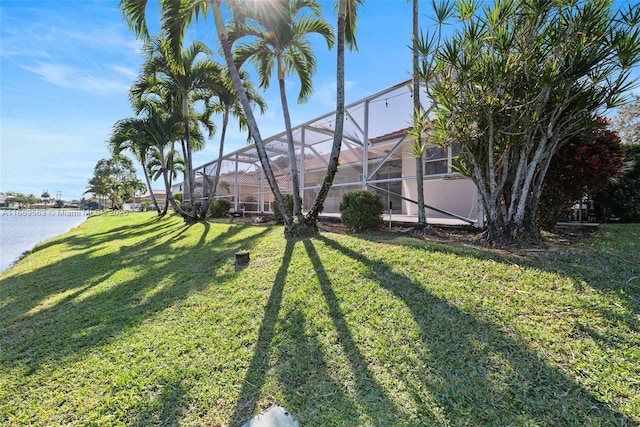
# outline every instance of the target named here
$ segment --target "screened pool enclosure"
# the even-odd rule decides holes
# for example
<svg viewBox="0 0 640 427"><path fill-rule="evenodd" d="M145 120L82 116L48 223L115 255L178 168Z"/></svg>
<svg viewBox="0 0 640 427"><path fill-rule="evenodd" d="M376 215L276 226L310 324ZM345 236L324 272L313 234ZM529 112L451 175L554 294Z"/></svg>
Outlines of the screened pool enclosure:
<svg viewBox="0 0 640 427"><path fill-rule="evenodd" d="M347 192L365 189L376 191L383 197L386 218L391 213L396 221L417 221L416 160L411 151L412 140L407 132L413 108L411 81L407 80L345 107L345 119L339 170L324 205L323 216L338 216L342 195ZM274 198L262 171L256 148L250 145L195 169L195 198L202 199L210 196L216 168L221 167L220 178L214 199L229 199L232 211L248 213L271 213ZM424 157L424 191L427 221L431 223L465 224L476 223L478 216L476 187L470 179L461 176L452 170L456 154L454 147L443 148L434 146L428 149ZM311 206L325 175L334 133L335 113L331 112L293 128L293 135L303 196L303 211ZM291 188L286 136L284 131L265 140L266 149L281 192L291 192Z"/></svg>

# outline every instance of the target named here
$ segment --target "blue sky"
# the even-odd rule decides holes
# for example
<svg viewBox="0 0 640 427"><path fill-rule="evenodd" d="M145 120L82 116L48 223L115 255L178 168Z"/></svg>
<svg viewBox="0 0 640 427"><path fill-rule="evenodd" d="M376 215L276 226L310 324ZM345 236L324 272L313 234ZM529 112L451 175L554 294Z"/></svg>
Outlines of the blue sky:
<svg viewBox="0 0 640 427"><path fill-rule="evenodd" d="M141 44L123 21L115 0L0 0L0 191L15 191L38 196L46 189L53 197L60 192L64 200L81 199L97 161L110 156L106 143L116 120L134 116L128 102L128 91L141 66ZM346 78L347 82L347 102L353 102L409 78L411 55L409 48L411 31L411 5L405 0L367 0L359 13L358 52L347 52ZM335 109L335 51L326 51L326 44L318 38L313 39L319 67L314 78L314 94L305 105L295 104L299 87L293 76L287 81L293 124L300 124ZM276 79L263 95L269 106L268 113L258 118L263 138L281 132L283 124ZM189 30L188 37L215 46L213 23L209 20ZM216 134L204 150L194 155L194 164L199 165L214 159L217 155L219 138ZM233 125L227 138L226 153L245 146L246 137ZM333 0L320 0L329 21L334 26ZM421 1L421 14L426 13L431 1ZM422 28L428 24L422 15Z"/></svg>
<svg viewBox="0 0 640 427"><path fill-rule="evenodd" d="M39 196L45 188L53 197L60 191L64 200L80 199L97 161L110 156L106 143L116 120L134 116L128 102L128 91L141 66L140 44L124 22L117 7L118 0L46 1L0 0L0 191L15 191ZM355 101L408 78L411 58L409 48L411 28L411 7L405 0L368 0L359 15L359 53L347 53L347 102ZM312 39L317 47L318 70L314 79L314 94L305 105L296 104L298 85L292 76L289 82L291 115L295 125L335 109L335 50L328 52L320 39ZM277 86L275 80L272 89L263 94L269 106L268 112L259 119L263 136L269 136L283 130ZM188 34L213 46L214 38L213 22L209 21L190 30ZM208 141L205 150L194 155L194 163L198 165L215 159L219 140L217 135ZM226 153L245 145L246 137L233 125L226 143ZM322 1L329 23L334 24L333 1Z"/></svg>

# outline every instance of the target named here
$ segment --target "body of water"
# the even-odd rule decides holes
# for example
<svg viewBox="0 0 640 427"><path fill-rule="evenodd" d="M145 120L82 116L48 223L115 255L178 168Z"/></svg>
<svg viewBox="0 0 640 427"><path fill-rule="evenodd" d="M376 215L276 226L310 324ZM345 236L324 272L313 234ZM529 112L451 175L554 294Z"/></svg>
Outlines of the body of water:
<svg viewBox="0 0 640 427"><path fill-rule="evenodd" d="M39 243L64 233L77 226L87 218L87 212L78 210L74 211L53 209L45 210L24 210L0 210L0 272L4 271L12 265L25 252L30 250Z"/></svg>

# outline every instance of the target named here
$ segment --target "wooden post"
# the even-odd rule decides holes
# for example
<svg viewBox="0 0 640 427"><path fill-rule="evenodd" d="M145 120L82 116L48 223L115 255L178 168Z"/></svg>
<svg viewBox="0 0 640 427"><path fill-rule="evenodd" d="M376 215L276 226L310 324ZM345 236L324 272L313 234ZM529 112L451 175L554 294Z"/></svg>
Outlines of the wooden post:
<svg viewBox="0 0 640 427"><path fill-rule="evenodd" d="M235 271L238 271L245 267L249 264L250 259L249 252L247 251L242 251L244 252L239 252L235 254Z"/></svg>

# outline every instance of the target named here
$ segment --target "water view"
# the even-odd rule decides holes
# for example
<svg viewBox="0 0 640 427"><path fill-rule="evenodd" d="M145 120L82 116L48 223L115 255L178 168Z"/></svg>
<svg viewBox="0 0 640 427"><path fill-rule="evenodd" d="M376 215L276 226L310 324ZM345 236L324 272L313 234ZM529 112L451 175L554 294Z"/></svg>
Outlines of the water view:
<svg viewBox="0 0 640 427"><path fill-rule="evenodd" d="M0 272L4 271L12 265L25 252L30 250L39 243L64 233L77 226L87 218L86 211L52 210L0 210Z"/></svg>

